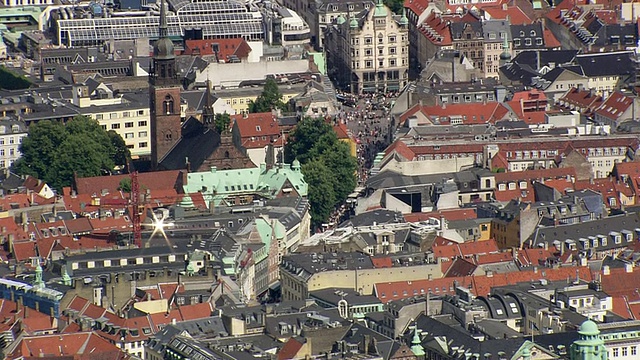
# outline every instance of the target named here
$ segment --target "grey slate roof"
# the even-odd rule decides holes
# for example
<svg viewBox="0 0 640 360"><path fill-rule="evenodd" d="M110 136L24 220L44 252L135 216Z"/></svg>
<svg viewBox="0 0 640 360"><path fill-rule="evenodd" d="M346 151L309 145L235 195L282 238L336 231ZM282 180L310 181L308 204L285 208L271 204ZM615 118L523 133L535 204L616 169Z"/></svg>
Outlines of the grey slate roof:
<svg viewBox="0 0 640 360"><path fill-rule="evenodd" d="M180 139L174 146L160 161L159 167L166 170L184 169L186 166L186 160L188 159L192 170L198 169L211 154L217 149L221 142L221 137L215 130L205 127L201 122L191 116L182 126L182 135Z"/></svg>

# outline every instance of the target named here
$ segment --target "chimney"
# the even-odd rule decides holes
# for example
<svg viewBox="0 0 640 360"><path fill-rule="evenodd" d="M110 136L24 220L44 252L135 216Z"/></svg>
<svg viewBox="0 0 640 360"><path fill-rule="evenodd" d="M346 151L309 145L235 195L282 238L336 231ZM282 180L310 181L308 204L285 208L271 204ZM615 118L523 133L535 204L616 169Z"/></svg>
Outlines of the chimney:
<svg viewBox="0 0 640 360"><path fill-rule="evenodd" d="M606 265L602 267L602 274L605 275L610 275L610 269L608 265Z"/></svg>
<svg viewBox="0 0 640 360"><path fill-rule="evenodd" d="M625 272L628 273L632 273L633 271L633 263L625 263Z"/></svg>

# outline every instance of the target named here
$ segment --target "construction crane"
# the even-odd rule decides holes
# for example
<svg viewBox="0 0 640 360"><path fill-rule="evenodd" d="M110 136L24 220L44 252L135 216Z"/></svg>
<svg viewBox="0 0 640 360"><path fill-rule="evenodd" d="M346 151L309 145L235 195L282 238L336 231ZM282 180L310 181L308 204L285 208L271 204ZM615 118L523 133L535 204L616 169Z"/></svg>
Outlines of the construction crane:
<svg viewBox="0 0 640 360"><path fill-rule="evenodd" d="M131 190L130 203L132 211L133 237L133 244L140 248L142 247L141 220L141 215L143 210L144 212L144 207L140 205L140 198L138 177L138 173L135 169L130 172L131 184Z"/></svg>

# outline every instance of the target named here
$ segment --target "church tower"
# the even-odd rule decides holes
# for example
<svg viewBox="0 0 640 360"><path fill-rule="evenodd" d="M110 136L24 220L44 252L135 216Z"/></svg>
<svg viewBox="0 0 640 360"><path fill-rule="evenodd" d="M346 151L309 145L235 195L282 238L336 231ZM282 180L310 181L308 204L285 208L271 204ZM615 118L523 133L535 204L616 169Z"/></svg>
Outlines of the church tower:
<svg viewBox="0 0 640 360"><path fill-rule="evenodd" d="M151 156L152 168L156 169L159 162L181 137L181 123L180 106L181 102L180 93L181 87L176 69L176 64L173 44L168 35L165 1L161 0L160 8L159 38L154 46L152 63L149 75L150 89L150 119L151 141Z"/></svg>

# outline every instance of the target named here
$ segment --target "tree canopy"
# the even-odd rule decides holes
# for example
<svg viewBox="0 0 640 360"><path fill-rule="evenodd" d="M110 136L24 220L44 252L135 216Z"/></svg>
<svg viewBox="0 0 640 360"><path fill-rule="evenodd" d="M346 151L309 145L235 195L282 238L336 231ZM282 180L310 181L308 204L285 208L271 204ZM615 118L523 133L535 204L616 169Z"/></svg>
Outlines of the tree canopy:
<svg viewBox="0 0 640 360"><path fill-rule="evenodd" d="M13 164L13 171L22 175L32 175L46 182L51 186L59 190L72 184L74 173L81 177L103 175L109 173L117 166L125 166L130 157L130 153L121 137L115 132L107 132L94 120L85 116L77 116L65 125L59 122L44 120L30 126L28 136L24 138L20 146L22 157Z"/></svg>
<svg viewBox="0 0 640 360"><path fill-rule="evenodd" d="M249 106L249 113L255 113L268 112L274 109L285 109L286 105L282 99L282 95L279 90L278 86L275 80L271 78L268 78L264 86L263 92L257 97L255 101L250 101Z"/></svg>
<svg viewBox="0 0 640 360"><path fill-rule="evenodd" d="M351 156L348 144L339 140L331 125L320 118L304 118L290 134L285 149L285 161L291 163L295 158L302 163L302 171L309 188L308 196L311 206L312 221L316 226L327 220L335 206L344 201L355 188L356 183L357 160Z"/></svg>
<svg viewBox="0 0 640 360"><path fill-rule="evenodd" d="M219 134L222 134L229 131L229 125L231 121L230 115L226 112L221 114L222 113L215 114L214 120L214 124L216 129Z"/></svg>

